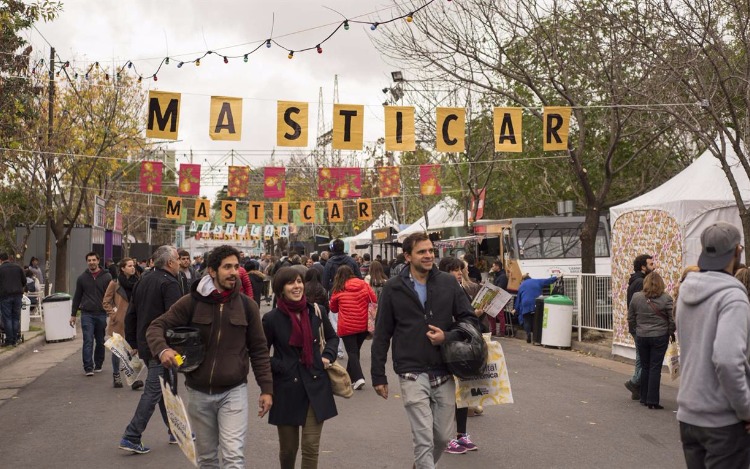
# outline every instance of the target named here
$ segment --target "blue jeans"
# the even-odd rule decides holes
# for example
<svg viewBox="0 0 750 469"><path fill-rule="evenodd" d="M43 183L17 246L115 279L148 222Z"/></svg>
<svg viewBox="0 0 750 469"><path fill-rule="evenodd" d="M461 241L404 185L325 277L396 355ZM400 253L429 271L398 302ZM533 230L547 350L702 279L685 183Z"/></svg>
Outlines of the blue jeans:
<svg viewBox="0 0 750 469"><path fill-rule="evenodd" d="M141 442L141 437L152 415L158 403L164 424L169 428L166 409L163 400L159 377L163 375L164 369L158 360L151 359L148 363L148 372L141 397L137 406L135 413L125 431L123 438L137 444Z"/></svg>
<svg viewBox="0 0 750 469"><path fill-rule="evenodd" d="M660 398L660 387L661 371L669 339L668 335L656 337L638 337L637 342L637 349L639 350L642 361L642 372L640 390L640 402L649 405L659 404Z"/></svg>
<svg viewBox="0 0 750 469"><path fill-rule="evenodd" d="M22 304L22 294L17 295L11 295L0 300L0 309L2 316L3 325L5 333L5 345L14 345L20 337L20 320Z"/></svg>
<svg viewBox="0 0 750 469"><path fill-rule="evenodd" d="M186 387L188 391L188 399L187 410L195 440L198 466L202 469L245 469L244 451L246 435L248 427L248 395L247 384L243 383L223 393L217 394L208 394ZM221 454L220 464L219 449Z"/></svg>
<svg viewBox="0 0 750 469"><path fill-rule="evenodd" d="M99 314L81 313L81 325L83 337L83 341L82 356L84 371L89 371L102 368L105 356L104 337L107 320L106 314Z"/></svg>
<svg viewBox="0 0 750 469"><path fill-rule="evenodd" d="M636 347L635 366L634 373L630 380L635 386L640 386L641 380L642 370L642 366L640 354L637 345L637 337L635 334L633 335L634 343L636 343Z"/></svg>
<svg viewBox="0 0 750 469"><path fill-rule="evenodd" d="M399 378L403 403L411 426L414 448L415 468L420 469L434 469L436 464L455 433L454 417L455 413L455 382L452 378L435 389L431 387L429 378L427 373L421 373L416 381Z"/></svg>

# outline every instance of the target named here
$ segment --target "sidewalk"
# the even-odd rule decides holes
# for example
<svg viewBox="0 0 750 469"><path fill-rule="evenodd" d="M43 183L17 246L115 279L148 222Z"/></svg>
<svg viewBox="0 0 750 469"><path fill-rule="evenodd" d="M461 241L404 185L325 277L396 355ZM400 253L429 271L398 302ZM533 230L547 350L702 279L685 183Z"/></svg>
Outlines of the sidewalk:
<svg viewBox="0 0 750 469"><path fill-rule="evenodd" d="M34 330L23 332L24 342L20 343L15 347L0 348L0 369L8 366L14 363L24 355L37 349L45 344L45 334L40 321L32 321L31 325Z"/></svg>
<svg viewBox="0 0 750 469"><path fill-rule="evenodd" d="M595 357L602 358L629 364L634 364L634 360L612 354L612 350L611 339L607 340L579 341L573 338L570 349L572 351ZM524 330L514 326L515 337L508 336L506 337L522 340L526 340L526 334ZM559 347L551 347L550 348L556 349ZM578 334L573 334L574 338ZM494 336L498 338L503 336ZM539 345L542 347L547 347Z"/></svg>

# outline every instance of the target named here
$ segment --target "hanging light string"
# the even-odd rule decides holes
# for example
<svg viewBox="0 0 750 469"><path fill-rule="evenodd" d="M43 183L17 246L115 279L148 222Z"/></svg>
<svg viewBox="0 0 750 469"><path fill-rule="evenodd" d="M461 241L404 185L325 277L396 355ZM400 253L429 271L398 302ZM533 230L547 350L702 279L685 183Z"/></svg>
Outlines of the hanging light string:
<svg viewBox="0 0 750 469"><path fill-rule="evenodd" d="M211 56L219 56L226 65L230 60L242 58L245 63L249 62L249 57L264 47L271 48L272 44L288 52L288 58L293 58L295 53L300 53L314 50L320 55L323 51L322 45L332 39L341 29L348 30L351 24L357 24L370 25L370 30L375 31L379 25L383 25L403 20L411 23L415 14L431 5L437 0L428 0L427 2L405 14L399 15L386 20L375 22L355 19L382 11L393 7L386 8L351 18L345 18L337 23L330 23L336 27L321 40L308 47L298 48L290 48L278 41L273 35L264 40L211 50L204 51L197 57L190 59L177 59L188 54L149 59L141 59L137 61L146 60L160 59L158 66L151 72L142 73L137 68L134 60L126 60L123 65L113 68L114 74L104 70L104 79L108 81L114 76L119 77L124 73L131 72L137 77L139 83L145 80L158 81L158 75L162 68L175 61L177 68L182 68L185 64L201 65L201 60ZM53 67L56 73L62 68L69 68L71 65L69 60L64 60L58 56L59 60L52 64L47 64L44 59L40 59L34 63L31 74L35 74L48 66ZM82 70L72 72L75 79L82 77L88 80L93 72L101 68L99 61L93 61L89 67ZM223 50L243 46L256 43L255 48L236 54L230 54L219 52ZM324 25L279 36L279 38L289 36L303 32L324 27Z"/></svg>

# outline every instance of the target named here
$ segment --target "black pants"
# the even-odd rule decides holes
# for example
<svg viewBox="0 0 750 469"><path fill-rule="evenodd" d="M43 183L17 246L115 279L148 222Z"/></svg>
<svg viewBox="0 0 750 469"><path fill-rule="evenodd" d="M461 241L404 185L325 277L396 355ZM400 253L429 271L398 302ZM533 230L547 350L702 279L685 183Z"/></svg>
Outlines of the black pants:
<svg viewBox="0 0 750 469"><path fill-rule="evenodd" d="M743 422L723 427L714 428L700 427L680 422L680 432L687 469L738 468L746 468L750 466L750 436L745 430Z"/></svg>
<svg viewBox="0 0 750 469"><path fill-rule="evenodd" d="M364 377L360 363L360 350L368 335L367 331L341 337L348 355L347 371L351 379L352 383L354 383L360 379L364 379Z"/></svg>
<svg viewBox="0 0 750 469"><path fill-rule="evenodd" d="M467 433L466 426L467 428L467 423L469 407L465 407L459 408L456 405L455 417L457 429L457 434L463 434Z"/></svg>
<svg viewBox="0 0 750 469"><path fill-rule="evenodd" d="M535 315L535 313L526 313L523 317L523 327L526 333L527 339L526 338L527 343L531 342L533 330L533 326Z"/></svg>
<svg viewBox="0 0 750 469"><path fill-rule="evenodd" d="M668 335L657 337L645 337L637 336L637 349L640 356L642 371L640 385L640 402L644 404L659 404L660 398L660 387L661 371L669 339Z"/></svg>

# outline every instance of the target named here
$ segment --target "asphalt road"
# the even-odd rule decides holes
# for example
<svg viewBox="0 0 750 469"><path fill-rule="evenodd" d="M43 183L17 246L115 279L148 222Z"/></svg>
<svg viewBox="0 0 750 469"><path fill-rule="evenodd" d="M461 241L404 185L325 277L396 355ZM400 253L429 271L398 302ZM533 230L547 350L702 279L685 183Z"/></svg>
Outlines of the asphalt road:
<svg viewBox="0 0 750 469"><path fill-rule="evenodd" d="M630 400L623 383L633 368L628 365L566 351L537 348L516 339L501 339L508 363L515 404L485 408L484 416L469 418L468 430L480 450L462 455L443 455L440 468L502 467L507 468L671 468L684 467L675 413L676 386L662 375L662 410L649 410ZM127 389L112 389L110 360L107 356L104 372L88 379L81 371L80 334L74 342L48 344L9 367L0 370L0 465L4 468L148 468L191 467L178 448L167 444L167 431L157 411L144 435L144 443L153 449L148 455L132 455L117 448L118 442L133 413L140 393ZM376 395L369 384L350 399L337 398L338 416L324 424L319 468L406 468L412 465L411 435L390 365L391 396L386 402ZM250 395L251 422L246 450L247 467L266 468L278 467L276 428L254 416L259 391L251 376ZM369 370L369 341L363 348L363 368Z"/></svg>

